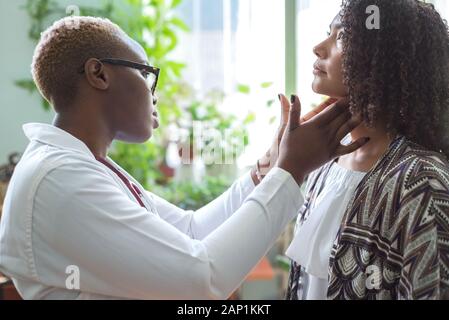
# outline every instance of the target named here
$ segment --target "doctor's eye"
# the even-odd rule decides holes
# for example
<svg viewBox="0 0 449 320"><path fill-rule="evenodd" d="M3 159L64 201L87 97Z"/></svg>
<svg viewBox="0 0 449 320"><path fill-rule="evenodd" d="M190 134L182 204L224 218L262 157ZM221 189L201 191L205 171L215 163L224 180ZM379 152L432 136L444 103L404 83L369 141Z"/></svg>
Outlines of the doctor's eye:
<svg viewBox="0 0 449 320"><path fill-rule="evenodd" d="M141 71L142 76L146 79L148 79L148 78L150 74L150 73L144 70Z"/></svg>

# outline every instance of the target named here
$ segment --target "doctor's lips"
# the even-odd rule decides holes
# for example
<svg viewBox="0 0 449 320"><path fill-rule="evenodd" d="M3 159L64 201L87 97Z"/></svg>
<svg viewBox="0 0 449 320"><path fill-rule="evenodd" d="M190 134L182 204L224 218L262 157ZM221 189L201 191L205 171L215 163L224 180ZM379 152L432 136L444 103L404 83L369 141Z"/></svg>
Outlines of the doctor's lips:
<svg viewBox="0 0 449 320"><path fill-rule="evenodd" d="M159 127L159 120L157 111L154 111L152 114L153 128L156 129Z"/></svg>
<svg viewBox="0 0 449 320"><path fill-rule="evenodd" d="M313 66L314 69L313 72L314 75L323 75L327 74L324 70L324 69L320 64L316 63Z"/></svg>

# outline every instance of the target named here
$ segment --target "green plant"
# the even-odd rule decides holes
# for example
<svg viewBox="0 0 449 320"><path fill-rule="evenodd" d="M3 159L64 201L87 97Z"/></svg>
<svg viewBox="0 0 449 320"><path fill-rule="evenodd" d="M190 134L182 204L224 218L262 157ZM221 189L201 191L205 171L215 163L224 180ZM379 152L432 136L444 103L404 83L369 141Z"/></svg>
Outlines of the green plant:
<svg viewBox="0 0 449 320"><path fill-rule="evenodd" d="M195 154L206 157L207 152L214 149L220 151L208 158L206 165L211 164L222 164L229 163L229 160L236 161L243 150L248 144L248 138L247 125L255 120L255 113L249 112L244 119L238 119L237 116L223 112L219 107L223 103L224 95L221 91L212 91L200 100L195 100L192 96L191 101L185 109L186 113L186 117L176 120L177 127L184 131L184 140L178 141L182 144L186 143L193 143ZM199 137L194 137L194 124L200 123L203 130L210 134L202 135L200 143L194 140ZM217 141L217 134L219 139Z"/></svg>
<svg viewBox="0 0 449 320"><path fill-rule="evenodd" d="M188 210L196 210L213 200L223 193L223 191L227 189L232 182L229 177L221 176L216 177L206 176L204 180L200 183L196 183L191 181L183 181L179 182L171 181L164 185L157 185L153 188L153 192L157 194L173 204L177 204L181 208Z"/></svg>

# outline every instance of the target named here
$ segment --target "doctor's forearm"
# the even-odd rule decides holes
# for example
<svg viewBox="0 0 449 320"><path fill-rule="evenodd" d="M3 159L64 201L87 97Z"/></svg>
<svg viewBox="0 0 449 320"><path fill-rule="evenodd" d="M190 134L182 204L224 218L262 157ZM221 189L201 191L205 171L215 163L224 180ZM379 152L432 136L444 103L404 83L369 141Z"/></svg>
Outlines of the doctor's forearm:
<svg viewBox="0 0 449 320"><path fill-rule="evenodd" d="M228 296L236 289L246 276L274 243L286 226L295 216L303 202L303 198L295 181L288 173L278 171L276 175L268 175L258 188L252 193L241 207L221 226L203 240L210 263L211 291L214 296L223 298Z"/></svg>
<svg viewBox="0 0 449 320"><path fill-rule="evenodd" d="M195 239L203 239L229 218L241 207L245 200L251 193L254 190L255 186L251 178L250 173L247 173L240 178L225 192L216 199L202 208L193 213L190 226L191 230L190 234L192 234Z"/></svg>

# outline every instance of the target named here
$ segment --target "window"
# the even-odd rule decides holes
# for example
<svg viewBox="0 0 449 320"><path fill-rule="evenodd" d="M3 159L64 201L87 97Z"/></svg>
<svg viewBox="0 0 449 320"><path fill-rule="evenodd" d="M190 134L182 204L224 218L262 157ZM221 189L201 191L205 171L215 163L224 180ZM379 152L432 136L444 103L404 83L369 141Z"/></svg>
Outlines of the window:
<svg viewBox="0 0 449 320"><path fill-rule="evenodd" d="M191 32L180 35L180 44L174 55L177 60L187 62L187 67L183 75L184 79L191 84L199 98L205 95L212 90L218 90L224 92L226 96L225 102L220 108L241 118L245 118L250 111L256 115L256 121L249 126L249 134L250 144L240 162L241 167L253 164L254 160L268 148L276 128L279 112L278 93L286 93L286 75L294 68L295 90L301 99L303 115L325 98L313 92L311 85L313 80L312 67L316 59L312 48L325 38L330 23L341 8L341 0L216 0L212 1L198 0L184 0L178 9L178 13L190 28ZM293 32L296 42L293 63L285 67L286 51L289 47L284 38ZM445 0L432 0L444 18L449 17L449 3ZM291 25L286 27L286 4L294 3L296 16L290 16ZM245 88L250 87L249 93L244 94L236 88ZM270 108L265 107L270 100L276 100ZM264 83L272 83L268 88L261 88Z"/></svg>
<svg viewBox="0 0 449 320"><path fill-rule="evenodd" d="M303 113L310 111L313 105L320 103L323 97L314 93L311 86L314 78L313 72L313 65L317 58L313 52L314 47L326 38L330 23L340 10L341 0L298 0L297 4L297 90L298 94L301 99Z"/></svg>
<svg viewBox="0 0 449 320"><path fill-rule="evenodd" d="M448 19L449 17L449 4L447 0L431 0L426 2L433 3L443 18L444 19Z"/></svg>
<svg viewBox="0 0 449 320"><path fill-rule="evenodd" d="M262 154L269 147L277 125L273 120L279 113L277 102L267 107L269 101L277 98L278 93L284 92L285 63L284 38L284 1L274 0L216 0L212 1L196 0L185 0L178 10L179 15L190 27L191 32L181 35L179 49L174 54L177 60L188 62L183 78L191 84L200 98L212 90L222 91L226 95L225 102L220 108L244 119L250 111L256 115L256 121L249 126L250 144L239 162L240 166L252 165L258 156Z"/></svg>

